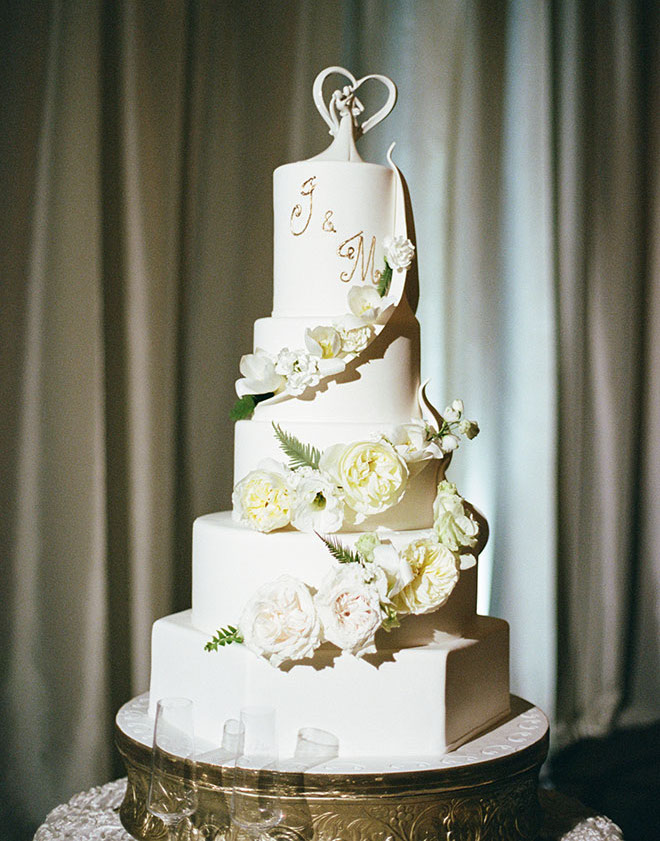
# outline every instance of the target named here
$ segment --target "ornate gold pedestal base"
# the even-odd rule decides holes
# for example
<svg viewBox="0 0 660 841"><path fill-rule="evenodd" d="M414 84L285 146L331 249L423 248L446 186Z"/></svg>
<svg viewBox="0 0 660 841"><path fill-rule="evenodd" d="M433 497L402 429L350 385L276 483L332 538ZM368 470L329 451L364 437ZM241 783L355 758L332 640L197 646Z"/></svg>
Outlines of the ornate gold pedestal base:
<svg viewBox="0 0 660 841"><path fill-rule="evenodd" d="M533 841L539 829L540 813L537 796L539 769L547 754L548 723L541 711L512 695L512 715L506 722L441 758L401 759L397 764L380 762L381 769L370 761L347 762L340 759L301 774L282 770L275 777L278 797L284 820L269 832L270 838L291 841L491 841ZM165 826L146 812L146 796L149 783L151 723L146 715L145 695L127 704L117 716L116 742L128 770L128 787L119 815L126 830L141 841L166 838ZM231 769L200 762L198 777L199 809L182 831L183 836L214 841L229 839L229 797L231 793Z"/></svg>

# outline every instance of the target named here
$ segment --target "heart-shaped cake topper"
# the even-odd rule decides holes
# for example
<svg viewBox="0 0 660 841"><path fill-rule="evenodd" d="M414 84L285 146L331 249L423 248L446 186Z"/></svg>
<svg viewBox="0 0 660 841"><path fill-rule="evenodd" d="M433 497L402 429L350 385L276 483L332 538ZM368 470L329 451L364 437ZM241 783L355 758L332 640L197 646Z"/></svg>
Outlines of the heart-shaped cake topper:
<svg viewBox="0 0 660 841"><path fill-rule="evenodd" d="M313 84L313 96L316 107L330 130L330 134L336 137L338 133L341 117L350 113L356 128L356 137L364 134L388 116L396 103L397 91L395 84L388 77L378 74L372 74L365 76L358 80L346 69L338 66L331 66L321 71L317 76ZM365 111L362 103L356 98L356 93L360 86L371 79L379 80L387 89L388 95L386 102L377 112L360 124L357 121L357 116ZM340 90L334 90L328 107L323 97L323 84L326 78L333 74L337 74L345 77L351 83Z"/></svg>

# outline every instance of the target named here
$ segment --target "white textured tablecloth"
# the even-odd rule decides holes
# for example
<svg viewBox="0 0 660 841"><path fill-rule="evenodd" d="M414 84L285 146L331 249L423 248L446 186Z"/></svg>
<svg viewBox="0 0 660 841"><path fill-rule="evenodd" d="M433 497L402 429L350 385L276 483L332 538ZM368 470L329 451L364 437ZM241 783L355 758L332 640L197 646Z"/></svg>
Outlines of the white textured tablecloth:
<svg viewBox="0 0 660 841"><path fill-rule="evenodd" d="M126 778L74 795L68 802L53 809L35 835L35 841L132 841L132 837L120 826L119 809L125 792ZM539 841L624 841L620 828L606 817L591 814L578 802L556 792L541 790L540 798L544 813L544 822Z"/></svg>

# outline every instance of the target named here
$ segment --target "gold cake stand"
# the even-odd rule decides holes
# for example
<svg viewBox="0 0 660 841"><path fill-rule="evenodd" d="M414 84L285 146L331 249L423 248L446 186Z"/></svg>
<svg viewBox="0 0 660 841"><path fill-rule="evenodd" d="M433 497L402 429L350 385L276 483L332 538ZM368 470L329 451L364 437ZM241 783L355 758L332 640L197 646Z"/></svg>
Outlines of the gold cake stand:
<svg viewBox="0 0 660 841"><path fill-rule="evenodd" d="M302 773L289 771L275 772L274 783L283 818L280 824L268 831L270 838L285 841L492 841L533 841L539 829L541 814L537 796L539 771L548 751L548 722L542 711L516 696L511 696L511 716L494 728L444 756L379 760L335 760ZM116 743L126 765L129 784L120 811L122 826L139 841L153 841L166 838L166 827L146 811L146 799L149 782L153 722L147 715L148 696L142 695L123 706L116 718ZM215 841L243 838L240 834L230 833L229 801L232 769L202 761L198 763L198 810L180 829L181 838ZM172 772L176 775L178 759L172 758Z"/></svg>

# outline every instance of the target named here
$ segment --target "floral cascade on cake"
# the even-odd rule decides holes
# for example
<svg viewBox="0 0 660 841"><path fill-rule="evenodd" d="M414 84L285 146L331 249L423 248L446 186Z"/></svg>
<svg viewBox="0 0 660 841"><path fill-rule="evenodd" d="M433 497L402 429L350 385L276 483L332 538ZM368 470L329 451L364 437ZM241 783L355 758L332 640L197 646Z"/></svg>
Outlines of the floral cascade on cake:
<svg viewBox="0 0 660 841"><path fill-rule="evenodd" d="M358 80L344 68L329 67L313 82L313 99L332 136L329 147L312 158L279 166L273 176L274 242L273 310L255 322L252 348L240 358L232 414L235 421L233 510L199 516L193 526L192 609L158 620L153 627L150 711L160 696L181 695L194 699L196 732L211 741L242 706L267 703L277 708L280 755L290 756L300 727L318 728L337 735L341 757L440 756L502 719L509 711L508 624L476 613L478 558L487 540L488 524L445 474L457 449L476 437L480 428L457 399L440 412L430 404L420 377L420 330L406 291L417 267L410 202L390 144L384 165L362 161L355 143L388 115L396 101L396 88L389 78L374 73ZM360 98L369 86L386 98L375 114L369 115ZM342 83L328 95L323 83L338 76Z"/></svg>

